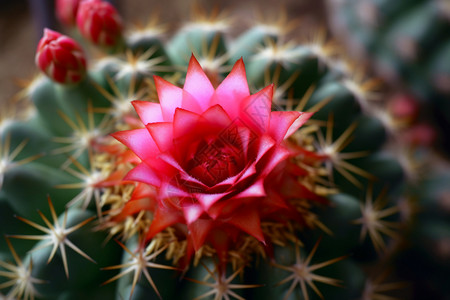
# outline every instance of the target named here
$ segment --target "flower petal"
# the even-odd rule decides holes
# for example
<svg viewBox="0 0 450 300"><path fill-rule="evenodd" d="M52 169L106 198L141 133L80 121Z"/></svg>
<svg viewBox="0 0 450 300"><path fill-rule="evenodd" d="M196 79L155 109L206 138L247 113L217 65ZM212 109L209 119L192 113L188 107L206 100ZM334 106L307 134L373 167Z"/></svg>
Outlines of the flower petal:
<svg viewBox="0 0 450 300"><path fill-rule="evenodd" d="M136 100L131 102L143 123L145 125L149 123L159 122L163 122L164 120L162 115L161 106L160 104L147 101L144 101Z"/></svg>
<svg viewBox="0 0 450 300"><path fill-rule="evenodd" d="M161 185L161 180L157 173L149 166L144 162L138 165L130 171L128 173L124 178L124 180L128 180L141 182L149 184L153 186L157 187Z"/></svg>
<svg viewBox="0 0 450 300"><path fill-rule="evenodd" d="M296 120L300 117L302 113L297 111L275 111L271 113L271 119L269 131L269 135L279 144L285 137L287 137L286 133Z"/></svg>
<svg viewBox="0 0 450 300"><path fill-rule="evenodd" d="M177 107L182 107L183 91L182 89L172 84L158 76L154 76L155 85L161 106L162 114L165 122L169 122L173 121L174 112Z"/></svg>
<svg viewBox="0 0 450 300"><path fill-rule="evenodd" d="M198 220L188 225L189 233L189 235L193 243L195 250L198 251L204 243L206 238L213 227L214 223L213 221L209 220L198 219Z"/></svg>
<svg viewBox="0 0 450 300"><path fill-rule="evenodd" d="M279 163L290 156L290 153L286 148L278 146L277 147L273 153L268 159L263 170L262 169L261 176L263 177L267 176Z"/></svg>
<svg viewBox="0 0 450 300"><path fill-rule="evenodd" d="M211 105L218 104L222 106L227 112L231 119L236 119L239 115L240 105L243 99L249 96L250 94L247 82L245 68L244 63L242 58L236 62L231 72L218 87L212 97Z"/></svg>
<svg viewBox="0 0 450 300"><path fill-rule="evenodd" d="M185 223L184 217L180 211L174 209L170 206L159 205L155 213L151 224L146 237L146 241L152 238L157 234L166 228L177 223Z"/></svg>
<svg viewBox="0 0 450 300"><path fill-rule="evenodd" d="M165 152L173 148L173 127L172 123L166 122L160 122L158 123L150 123L146 125L147 129L157 146L160 152Z"/></svg>
<svg viewBox="0 0 450 300"><path fill-rule="evenodd" d="M286 134L284 138L286 138L293 134L294 132L310 119L310 117L315 113L309 112L301 112L301 114L295 121L291 126Z"/></svg>
<svg viewBox="0 0 450 300"><path fill-rule="evenodd" d="M207 210L214 204L225 196L227 196L229 193L208 194L206 194L196 193L198 194L194 194L195 198L199 201L204 209Z"/></svg>
<svg viewBox="0 0 450 300"><path fill-rule="evenodd" d="M195 57L192 55L190 59L185 82L183 89L189 93L195 98L204 112L209 106L210 102L212 96L214 92L214 89L210 81L199 64Z"/></svg>
<svg viewBox="0 0 450 300"><path fill-rule="evenodd" d="M195 204L191 204L193 205L184 206L183 208L184 218L185 218L188 225L198 220L200 216L204 213L204 209L201 205Z"/></svg>
<svg viewBox="0 0 450 300"><path fill-rule="evenodd" d="M265 197L266 195L265 189L264 186L264 182L262 178L258 180L253 184L237 195L232 198L237 199L242 198L257 197Z"/></svg>
<svg viewBox="0 0 450 300"><path fill-rule="evenodd" d="M260 221L260 216L258 210L251 207L247 207L237 210L228 221L228 223L232 224L247 233L251 235L257 239L261 242L265 243L264 240L264 236L261 228Z"/></svg>
<svg viewBox="0 0 450 300"><path fill-rule="evenodd" d="M240 113L240 117L247 126L253 130L261 134L266 132L269 128L271 113L271 108L273 93L273 84L263 89L257 93L249 96L242 101L241 106Z"/></svg>
<svg viewBox="0 0 450 300"><path fill-rule="evenodd" d="M148 131L144 128L142 129L138 129L122 131L110 134L119 141L124 144L129 148L142 160L152 159L155 154L159 152L158 148Z"/></svg>

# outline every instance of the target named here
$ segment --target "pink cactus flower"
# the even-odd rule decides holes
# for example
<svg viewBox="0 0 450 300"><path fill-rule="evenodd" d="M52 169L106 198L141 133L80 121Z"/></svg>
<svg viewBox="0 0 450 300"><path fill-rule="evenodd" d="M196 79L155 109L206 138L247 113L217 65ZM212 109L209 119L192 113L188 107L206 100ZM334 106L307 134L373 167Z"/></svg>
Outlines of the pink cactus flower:
<svg viewBox="0 0 450 300"><path fill-rule="evenodd" d="M44 34L38 44L35 59L37 66L50 78L56 82L64 84L72 84L80 82L84 77L86 73L86 60L82 49L76 41L64 35L46 28L44 30Z"/></svg>
<svg viewBox="0 0 450 300"><path fill-rule="evenodd" d="M61 23L67 26L75 26L75 22L78 8L80 1L81 0L56 0L55 5L55 10L56 16Z"/></svg>
<svg viewBox="0 0 450 300"><path fill-rule="evenodd" d="M103 47L114 47L122 40L122 21L116 9L110 3L100 0L85 0L80 3L77 14L76 19L77 26L82 35L87 39L96 45Z"/></svg>
<svg viewBox="0 0 450 300"><path fill-rule="evenodd" d="M141 162L126 175L125 180L135 181L147 184L155 188L154 218L147 234L148 240L167 227L174 225L184 227L192 252L198 249L207 242L216 249L219 255L225 254L231 243L240 233L249 234L265 244L265 238L260 225L261 220L281 219L295 211L282 197L275 195L269 197L277 174L282 168L276 168L292 154L283 141L310 118L312 113L271 111L273 84L254 94L250 95L243 59L237 61L231 72L215 90L196 59L191 57L184 86L180 88L157 76L154 77L160 103L133 101L133 105L145 127L114 133L114 137L128 147L140 158ZM149 206L141 201L129 201L123 211L138 211Z"/></svg>

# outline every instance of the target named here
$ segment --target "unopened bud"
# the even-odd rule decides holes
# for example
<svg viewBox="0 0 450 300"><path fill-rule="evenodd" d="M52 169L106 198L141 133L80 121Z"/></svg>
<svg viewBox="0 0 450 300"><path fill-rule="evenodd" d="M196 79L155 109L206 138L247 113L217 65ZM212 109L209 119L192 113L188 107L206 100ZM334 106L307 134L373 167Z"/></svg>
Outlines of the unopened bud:
<svg viewBox="0 0 450 300"><path fill-rule="evenodd" d="M35 60L38 67L49 77L53 80L59 83L66 84L78 83L82 80L86 73L86 60L82 49L76 41L60 33L46 28L43 36L39 42L37 49Z"/></svg>

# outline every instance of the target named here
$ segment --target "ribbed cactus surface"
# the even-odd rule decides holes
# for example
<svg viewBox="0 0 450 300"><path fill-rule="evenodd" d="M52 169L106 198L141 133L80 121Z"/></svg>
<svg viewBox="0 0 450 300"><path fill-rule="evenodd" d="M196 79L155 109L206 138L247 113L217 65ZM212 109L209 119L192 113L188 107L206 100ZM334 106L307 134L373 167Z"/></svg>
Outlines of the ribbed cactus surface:
<svg viewBox="0 0 450 300"><path fill-rule="evenodd" d="M1 124L0 165L0 227L6 241L0 244L0 287L6 299L234 299L376 299L403 289L404 285L396 279L396 271L386 272L388 267L396 265L399 252L404 249L402 233L418 229L402 211L402 201L408 176L412 176L388 145L396 132L382 103L376 101L376 81L362 76L320 32L304 42L288 40L287 23L256 24L235 37L230 34L233 24L232 15L201 16L191 20L167 38L159 24L125 31L117 11L109 4L100 0L86 0L79 3L71 16L59 16L69 25L79 28L79 41L47 29L37 47L36 62L42 72L33 79L23 93L22 108L14 118L4 117Z"/></svg>

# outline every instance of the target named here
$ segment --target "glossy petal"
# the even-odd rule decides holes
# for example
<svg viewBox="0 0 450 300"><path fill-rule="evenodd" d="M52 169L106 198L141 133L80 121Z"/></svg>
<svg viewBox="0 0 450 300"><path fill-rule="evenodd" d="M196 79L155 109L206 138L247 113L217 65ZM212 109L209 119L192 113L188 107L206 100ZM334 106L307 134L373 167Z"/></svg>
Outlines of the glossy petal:
<svg viewBox="0 0 450 300"><path fill-rule="evenodd" d="M138 114L144 125L155 122L164 122L163 118L160 104L147 101L143 101L135 100L136 101L132 101L132 104Z"/></svg>
<svg viewBox="0 0 450 300"><path fill-rule="evenodd" d="M177 87L165 80L158 76L154 76L154 80L160 103L163 117L165 122L172 122L173 118L176 108L182 108L182 101L183 91L181 88Z"/></svg>
<svg viewBox="0 0 450 300"><path fill-rule="evenodd" d="M157 187L161 185L161 179L155 171L145 163L143 162L134 168L125 176L124 180L127 180L141 182Z"/></svg>
<svg viewBox="0 0 450 300"><path fill-rule="evenodd" d="M197 101L203 112L204 111L209 108L210 104L211 98L214 92L214 89L210 81L199 64L195 57L192 54L189 64L185 82L183 89L192 95Z"/></svg>
<svg viewBox="0 0 450 300"><path fill-rule="evenodd" d="M137 129L131 130L117 132L112 134L112 136L132 150L141 160L151 160L159 151L158 147L152 138L147 129Z"/></svg>
<svg viewBox="0 0 450 300"><path fill-rule="evenodd" d="M268 130L270 122L271 112L271 106L273 94L273 85L270 85L265 88L257 93L252 95L248 97L242 102L240 112L240 117L247 126L260 134L264 133Z"/></svg>
<svg viewBox="0 0 450 300"><path fill-rule="evenodd" d="M160 152L165 152L173 148L173 127L172 123L166 122L161 122L157 123L150 123L145 126L159 149Z"/></svg>
<svg viewBox="0 0 450 300"><path fill-rule="evenodd" d="M241 104L244 99L250 95L246 77L245 67L242 58L236 62L231 72L218 87L212 97L211 105L218 104L226 111L232 120L238 118L240 114Z"/></svg>

